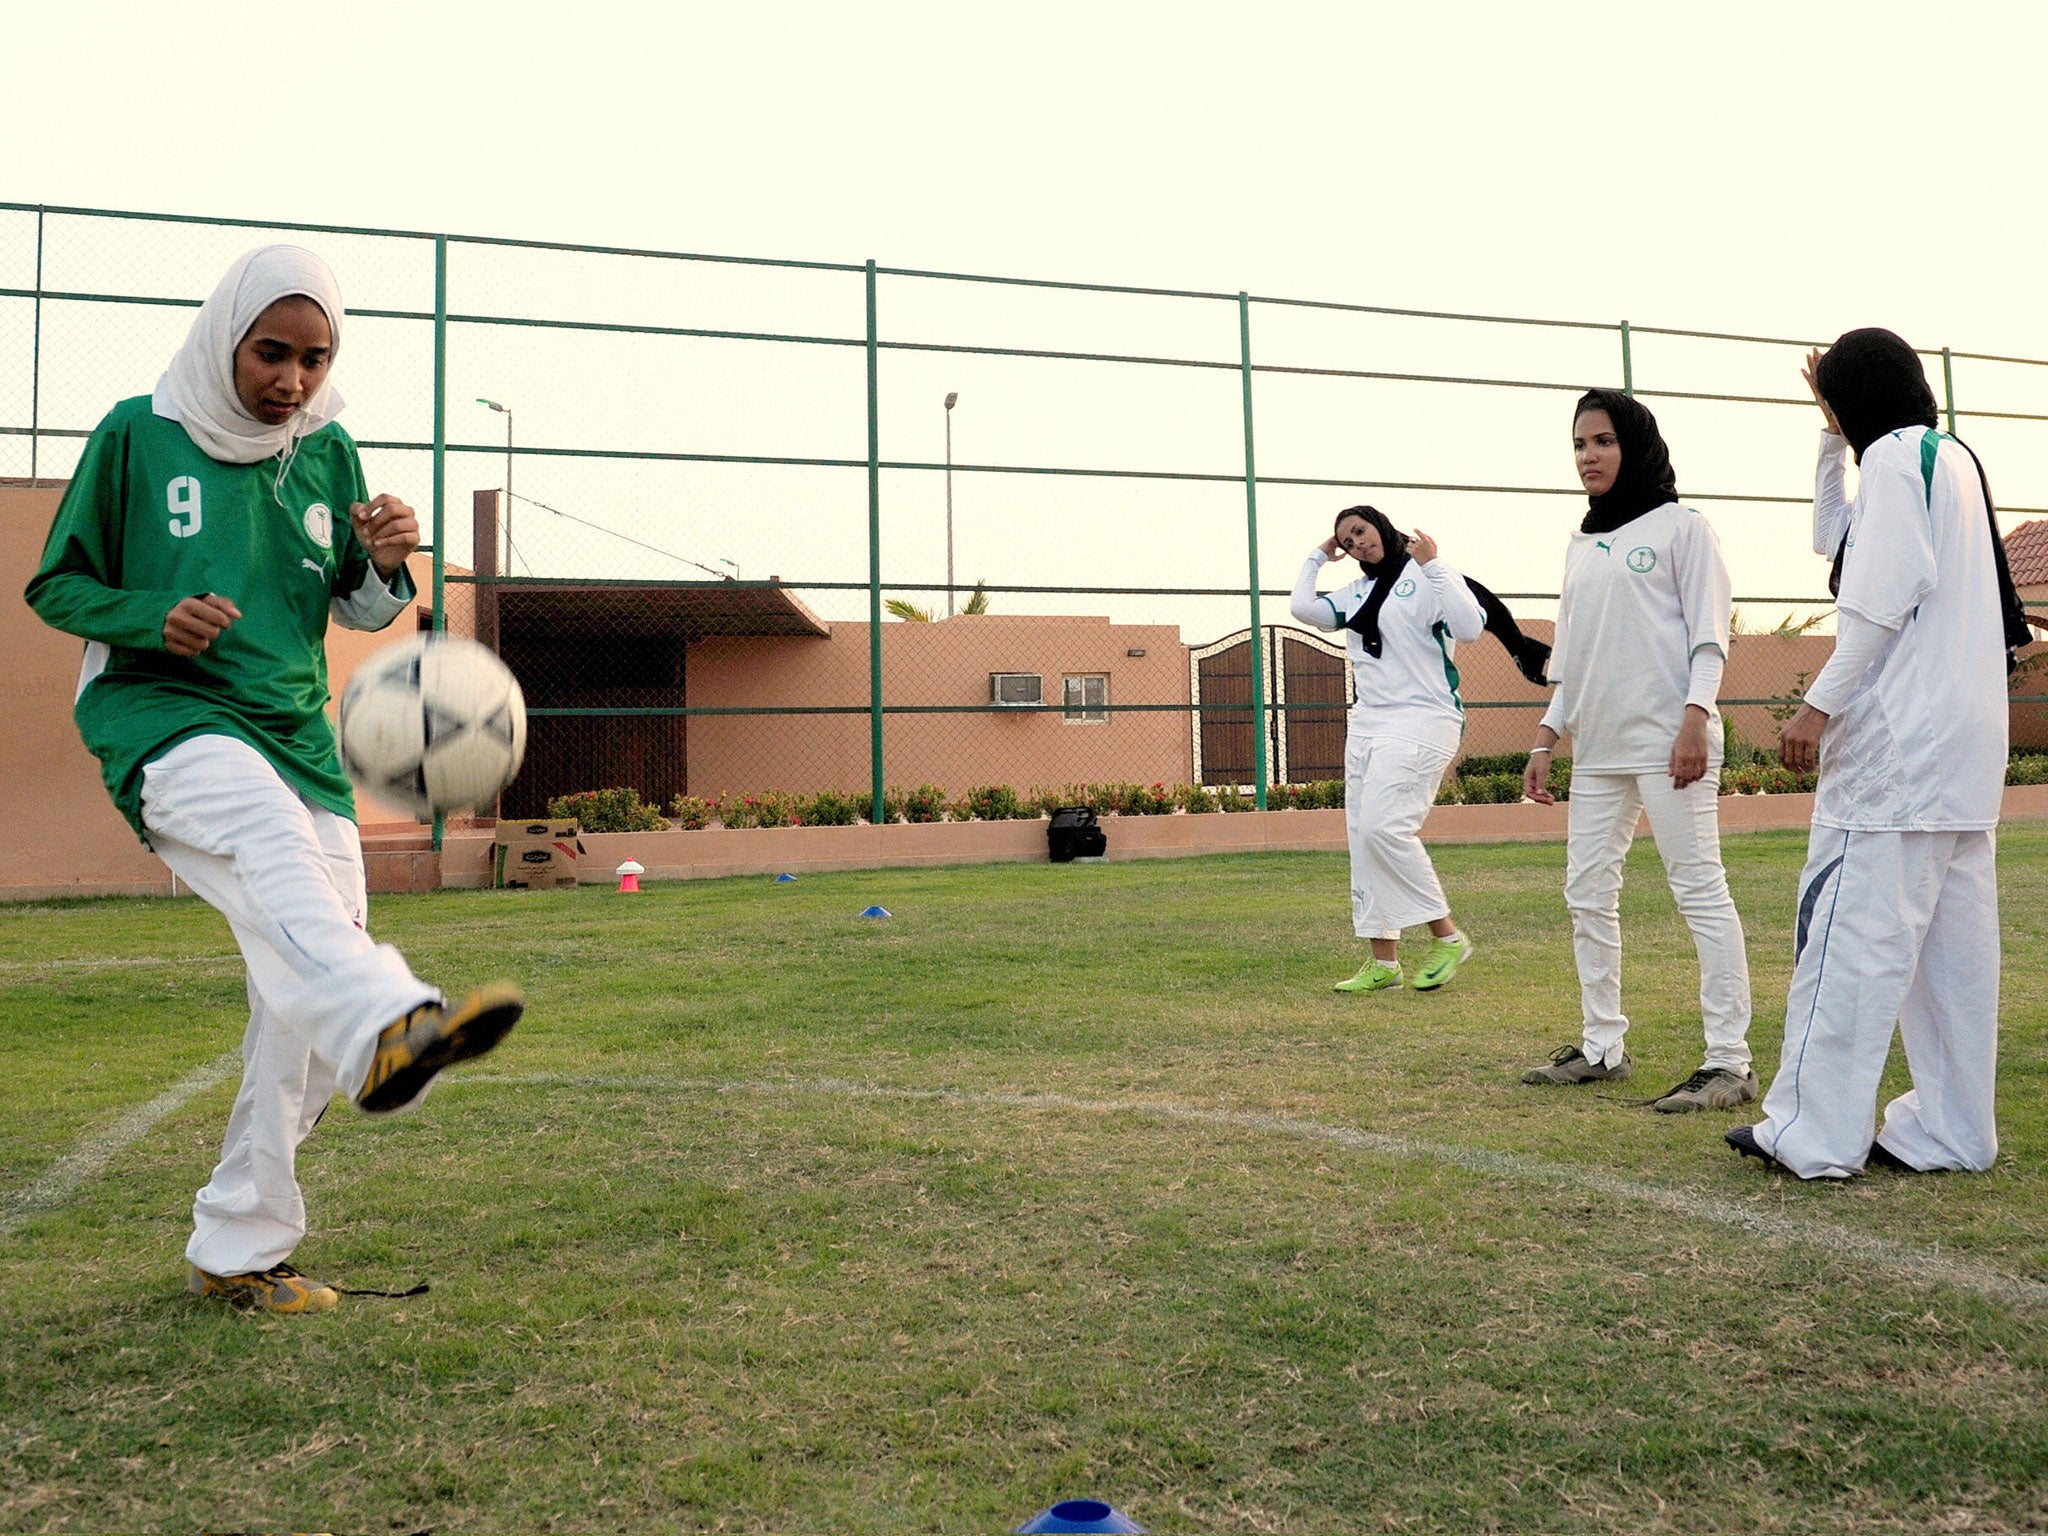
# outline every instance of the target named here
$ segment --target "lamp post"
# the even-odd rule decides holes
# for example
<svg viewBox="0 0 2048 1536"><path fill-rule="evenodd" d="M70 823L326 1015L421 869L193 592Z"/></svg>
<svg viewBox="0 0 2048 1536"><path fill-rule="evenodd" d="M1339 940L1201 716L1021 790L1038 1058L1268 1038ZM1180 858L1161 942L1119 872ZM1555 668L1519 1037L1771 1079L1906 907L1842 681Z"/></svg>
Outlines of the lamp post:
<svg viewBox="0 0 2048 1536"><path fill-rule="evenodd" d="M504 575L510 576L513 550L511 535L512 509L513 413L510 408L492 400L477 396L477 402L506 416L507 436L506 452L504 525L505 553Z"/></svg>
<svg viewBox="0 0 2048 1536"><path fill-rule="evenodd" d="M958 392L949 392L944 398L946 467L945 476L946 518L946 573L948 618L955 615L953 540L952 464L951 443L951 414L958 400Z"/></svg>

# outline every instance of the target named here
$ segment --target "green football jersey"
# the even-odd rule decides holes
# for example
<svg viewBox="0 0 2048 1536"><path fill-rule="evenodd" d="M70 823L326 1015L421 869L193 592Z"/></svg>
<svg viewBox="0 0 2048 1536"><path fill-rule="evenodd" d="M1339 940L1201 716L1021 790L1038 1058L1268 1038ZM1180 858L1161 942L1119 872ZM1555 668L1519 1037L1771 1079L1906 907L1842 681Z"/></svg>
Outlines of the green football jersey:
<svg viewBox="0 0 2048 1536"><path fill-rule="evenodd" d="M40 566L25 592L29 604L51 626L106 647L104 667L83 687L73 711L85 745L98 757L114 803L140 835L142 769L184 739L207 733L236 737L261 752L287 782L316 804L352 819L355 805L324 707L329 696L324 640L333 600L350 598L366 582L381 585L346 515L349 504L369 499L354 442L337 423L303 438L280 487L277 458L242 466L205 456L178 423L155 415L147 395L117 404L90 438L55 517ZM174 656L164 647L163 626L170 609L189 596L228 597L243 615L193 659ZM415 596L403 568L389 585L396 599Z"/></svg>

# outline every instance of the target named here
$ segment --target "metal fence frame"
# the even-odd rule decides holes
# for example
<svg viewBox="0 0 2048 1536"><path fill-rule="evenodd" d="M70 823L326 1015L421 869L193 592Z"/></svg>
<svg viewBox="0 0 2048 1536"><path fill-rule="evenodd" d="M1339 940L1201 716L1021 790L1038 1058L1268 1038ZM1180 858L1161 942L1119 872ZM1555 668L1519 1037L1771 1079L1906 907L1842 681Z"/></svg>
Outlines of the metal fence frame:
<svg viewBox="0 0 2048 1536"><path fill-rule="evenodd" d="M1813 408L1806 398L1635 387L1633 337L1647 335L1778 346L1825 346L1823 341L1599 321L1463 313L1211 291L1078 282L882 266L872 259L856 263L746 257L368 227L0 202L0 212L36 215L35 281L32 289L0 287L0 299L29 299L34 305L29 423L0 425L0 435L29 436L31 478L37 474L40 439L89 437L87 430L45 428L40 421L44 301L198 308L200 300L48 289L43 283L44 221L52 216L365 237L432 244L434 264L433 309L351 309L351 315L431 324L433 337L433 431L429 442L363 439L364 448L431 452L432 605L436 629L445 625L445 584L479 579L446 573L446 459L449 451L498 453L497 445L449 442L446 433L448 327L499 326L862 348L866 357L866 459L594 449L506 444L509 455L862 469L868 474L868 581L738 584L868 592L869 698L866 705L806 707L682 706L662 709L535 709L532 714L557 716L865 713L869 716L872 808L879 820L884 792L884 719L891 714L984 712L988 705L887 705L882 686L881 475L888 470L1243 484L1248 558L1244 588L987 585L990 593L1152 596L1244 596L1252 635L1263 631L1262 600L1289 594L1259 586L1257 495L1260 485L1532 495L1580 495L1568 488L1259 475L1255 464L1254 380L1260 373L1578 393L1582 385L1551 380L1415 373L1257 363L1252 351L1252 317L1257 306L1479 324L1613 333L1617 340L1623 389L1641 397ZM879 359L897 350L1238 372L1243 408L1243 474L1025 464L941 464L881 457ZM860 336L757 332L450 312L447 259L451 244L860 275L865 291L865 327ZM1236 306L1239 348L1237 361L884 339L877 320L877 283L884 278L1205 301ZM1941 348L1918 350L1941 364L1944 415L1951 433L1960 417L2048 422L2048 413L1957 409L1954 379L1956 359L2048 368L2048 360ZM1291 707L1326 709L1326 704L1291 706L1271 700L1259 644L1253 644L1251 715L1263 737L1275 712ZM1804 505L1811 497L1735 492L1688 496L1688 501ZM1738 597L1737 602L1771 605L1831 604L1827 597ZM1268 787L1267 753L1255 752L1255 803L1264 808ZM954 593L963 589L951 583L890 583L899 590ZM1181 710L1195 705L1107 704L1111 711ZM1530 708L1526 702L1467 701L1467 708ZM664 584L734 589L733 580ZM2042 515L2048 507L2003 507L2010 515ZM1507 598L1553 600L1555 593L1507 592ZM1728 698L1724 704L1776 704L1780 700ZM2048 703L2048 695L2027 695L2013 702Z"/></svg>

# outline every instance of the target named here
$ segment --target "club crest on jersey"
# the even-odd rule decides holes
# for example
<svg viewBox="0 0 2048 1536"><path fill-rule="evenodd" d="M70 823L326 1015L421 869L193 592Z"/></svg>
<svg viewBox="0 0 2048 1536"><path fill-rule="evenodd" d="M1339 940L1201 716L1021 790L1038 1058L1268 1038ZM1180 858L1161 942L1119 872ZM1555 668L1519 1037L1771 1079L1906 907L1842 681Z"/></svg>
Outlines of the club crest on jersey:
<svg viewBox="0 0 2048 1536"><path fill-rule="evenodd" d="M1393 595L1398 598L1405 598L1411 596L1417 588L1413 577L1404 577L1396 585L1393 590Z"/></svg>
<svg viewBox="0 0 2048 1536"><path fill-rule="evenodd" d="M304 515L304 528L309 538L322 549L332 548L333 524L333 513L325 503L315 502L307 508Z"/></svg>
<svg viewBox="0 0 2048 1536"><path fill-rule="evenodd" d="M1629 552L1626 558L1626 563L1629 569L1639 574L1646 574L1654 570L1657 560L1655 550L1647 546L1639 546Z"/></svg>

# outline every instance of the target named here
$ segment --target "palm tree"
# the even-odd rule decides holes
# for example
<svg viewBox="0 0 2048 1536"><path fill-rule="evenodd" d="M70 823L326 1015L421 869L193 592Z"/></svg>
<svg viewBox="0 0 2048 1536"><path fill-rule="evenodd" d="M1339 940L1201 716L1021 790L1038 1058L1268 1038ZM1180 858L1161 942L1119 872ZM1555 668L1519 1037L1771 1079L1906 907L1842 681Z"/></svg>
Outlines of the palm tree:
<svg viewBox="0 0 2048 1536"><path fill-rule="evenodd" d="M903 599L886 599L883 607L900 620L920 623L933 622L935 617L932 610L919 607ZM962 614L981 615L989 612L989 599L983 578L977 580L973 593L961 610Z"/></svg>

